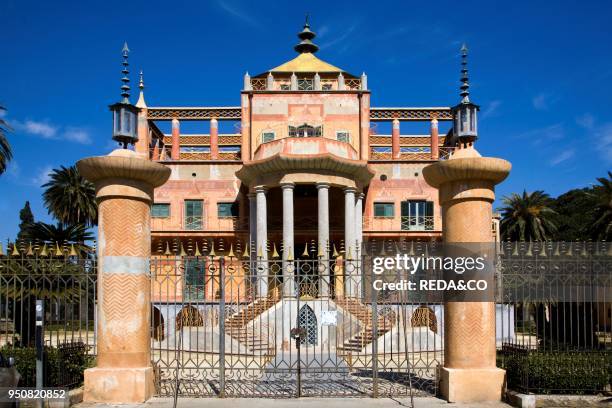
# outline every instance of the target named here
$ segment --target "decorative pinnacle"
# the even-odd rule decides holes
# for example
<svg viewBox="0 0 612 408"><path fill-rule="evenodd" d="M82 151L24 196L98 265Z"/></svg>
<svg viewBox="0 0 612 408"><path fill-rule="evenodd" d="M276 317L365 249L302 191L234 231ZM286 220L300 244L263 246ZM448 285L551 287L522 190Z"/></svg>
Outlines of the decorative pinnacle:
<svg viewBox="0 0 612 408"><path fill-rule="evenodd" d="M462 58L461 65L462 65L461 74L461 83L460 91L461 89L460 95L462 98L461 103L470 103L469 94L469 89L468 74L467 63L468 49L465 42L460 49Z"/></svg>
<svg viewBox="0 0 612 408"><path fill-rule="evenodd" d="M129 76L129 71L128 67L129 65L128 60L129 50L127 42L125 42L122 51L123 61L122 63L123 67L122 72L123 76L121 79L122 83L121 90L121 94L122 98L121 103L129 104L130 103L129 99L130 95Z"/></svg>
<svg viewBox="0 0 612 408"><path fill-rule="evenodd" d="M144 90L144 86L143 71L141 68L140 72L139 77L140 75L139 82L139 88L141 91Z"/></svg>
<svg viewBox="0 0 612 408"><path fill-rule="evenodd" d="M309 16L307 13L306 16L305 21L302 32L298 33L298 37L301 41L293 48L299 53L315 53L320 48L312 42L316 35L313 31L310 30L309 20Z"/></svg>

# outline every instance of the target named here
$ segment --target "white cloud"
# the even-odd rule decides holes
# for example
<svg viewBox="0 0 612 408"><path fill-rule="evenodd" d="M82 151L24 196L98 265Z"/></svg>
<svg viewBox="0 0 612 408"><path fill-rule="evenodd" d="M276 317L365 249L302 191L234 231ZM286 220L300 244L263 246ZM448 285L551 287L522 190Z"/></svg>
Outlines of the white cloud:
<svg viewBox="0 0 612 408"><path fill-rule="evenodd" d="M22 121L16 120L10 120L9 125L18 132L20 132L50 140L65 140L81 144L91 144L92 140L87 130L78 127L68 126L63 127L46 122L31 120Z"/></svg>
<svg viewBox="0 0 612 408"><path fill-rule="evenodd" d="M574 157L575 153L575 149L570 149L563 151L554 157L549 161L550 166L555 166Z"/></svg>
<svg viewBox="0 0 612 408"><path fill-rule="evenodd" d="M14 159L9 162L7 166L6 173L9 177L16 179L20 176L21 172L21 169L18 163L18 162Z"/></svg>
<svg viewBox="0 0 612 408"><path fill-rule="evenodd" d="M526 138L531 140L532 145L536 146L541 144L550 142L562 139L565 137L565 126L561 123L557 123L552 125L541 128L537 128L523 133L517 136L521 138Z"/></svg>
<svg viewBox="0 0 612 408"><path fill-rule="evenodd" d="M57 131L57 127L45 122L40 122L31 120L27 120L24 122L13 120L9 122L13 128L20 131L47 139L52 139L56 137Z"/></svg>
<svg viewBox="0 0 612 408"><path fill-rule="evenodd" d="M73 141L80 144L91 144L92 140L88 132L82 128L68 127L63 133L62 138L63 138L69 141Z"/></svg>
<svg viewBox="0 0 612 408"><path fill-rule="evenodd" d="M593 128L595 124L595 119L593 115L589 113L586 113L576 118L576 123L586 129L593 129Z"/></svg>
<svg viewBox="0 0 612 408"><path fill-rule="evenodd" d="M254 27L259 28L261 27L261 23L253 17L250 13L245 10L241 9L234 4L228 4L228 2L223 0L218 0L217 3L221 9L222 9L227 13L236 18Z"/></svg>
<svg viewBox="0 0 612 408"><path fill-rule="evenodd" d="M328 48L336 44L345 42L346 39L355 31L358 26L359 22L355 21L343 32L337 37L327 42L321 44L320 48L323 49ZM344 48L348 47L347 43Z"/></svg>
<svg viewBox="0 0 612 408"><path fill-rule="evenodd" d="M533 97L532 100L533 107L537 110L548 110L550 106L550 105L553 101L551 99L551 95L550 95L546 93L539 93L539 94Z"/></svg>
<svg viewBox="0 0 612 408"><path fill-rule="evenodd" d="M50 173L52 172L53 168L52 166L48 165L47 165L39 171L39 172L36 176L31 179L32 184L39 186L41 186L50 180Z"/></svg>
<svg viewBox="0 0 612 408"><path fill-rule="evenodd" d="M597 141L596 145L600 153L608 163L612 163L612 121L597 127L594 131L594 135Z"/></svg>
<svg viewBox="0 0 612 408"><path fill-rule="evenodd" d="M483 120L487 118L488 117L492 117L497 116L499 108L502 102L501 100L493 100L487 105L486 109L483 110L480 116L480 119Z"/></svg>

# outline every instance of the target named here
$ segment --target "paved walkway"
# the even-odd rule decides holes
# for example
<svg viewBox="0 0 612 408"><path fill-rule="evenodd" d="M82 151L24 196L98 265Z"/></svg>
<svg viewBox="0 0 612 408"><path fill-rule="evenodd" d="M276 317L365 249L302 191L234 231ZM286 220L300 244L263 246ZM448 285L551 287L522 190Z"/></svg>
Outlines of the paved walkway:
<svg viewBox="0 0 612 408"><path fill-rule="evenodd" d="M383 398L378 399L368 398L318 398L284 399L247 398L238 399L230 398L222 399L212 398L208 399L196 398L180 398L178 402L177 408L303 408L353 408L358 407L393 408L410 407L410 399L402 398L397 399ZM435 408L439 407L456 408L506 408L511 406L501 402L491 403L449 404L443 400L432 397L419 397L414 399L415 408ZM144 404L122 405L90 404L82 403L75 406L79 408L100 408L104 407L139 408L172 408L173 404L172 398L153 398Z"/></svg>

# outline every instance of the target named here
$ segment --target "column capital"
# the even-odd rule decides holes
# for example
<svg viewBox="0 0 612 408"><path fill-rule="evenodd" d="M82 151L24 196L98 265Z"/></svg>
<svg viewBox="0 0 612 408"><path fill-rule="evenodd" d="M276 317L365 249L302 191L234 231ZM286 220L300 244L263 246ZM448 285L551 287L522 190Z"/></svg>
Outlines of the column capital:
<svg viewBox="0 0 612 408"><path fill-rule="evenodd" d="M295 183L291 182L281 182L280 185L281 189L294 189L295 187Z"/></svg>
<svg viewBox="0 0 612 408"><path fill-rule="evenodd" d="M345 194L350 193L355 193L353 194L357 193L357 189L354 187L345 187L343 190Z"/></svg>
<svg viewBox="0 0 612 408"><path fill-rule="evenodd" d="M316 182L316 187L317 189L324 188L329 189L330 187L330 183L326 182Z"/></svg>
<svg viewBox="0 0 612 408"><path fill-rule="evenodd" d="M255 193L264 193L264 195L267 191L268 190L266 186L262 185L257 185L259 186L255 186L253 189Z"/></svg>
<svg viewBox="0 0 612 408"><path fill-rule="evenodd" d="M164 184L170 176L171 170L166 166L140 157L136 152L125 149L117 149L106 156L98 156L86 158L77 162L77 168L84 178L95 184L96 188L96 196L98 200L108 197L130 197L146 201L152 201L153 195L153 189Z"/></svg>
<svg viewBox="0 0 612 408"><path fill-rule="evenodd" d="M356 198L359 199L364 199L365 197L365 193L361 192L359 192L356 194Z"/></svg>

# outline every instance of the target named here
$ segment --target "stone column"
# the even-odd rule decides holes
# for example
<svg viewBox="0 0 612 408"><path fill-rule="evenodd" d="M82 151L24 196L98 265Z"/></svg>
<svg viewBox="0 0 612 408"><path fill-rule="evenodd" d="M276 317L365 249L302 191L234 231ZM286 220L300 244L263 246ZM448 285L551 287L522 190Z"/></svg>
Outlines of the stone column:
<svg viewBox="0 0 612 408"><path fill-rule="evenodd" d="M361 253L361 246L363 239L363 201L366 195L362 193L357 193L356 197L355 206L355 237L358 253L355 254L355 256L359 256Z"/></svg>
<svg viewBox="0 0 612 408"><path fill-rule="evenodd" d="M267 262L268 258L267 243L267 209L266 190L264 186L255 186L256 202L256 254L258 262L257 263L257 297L266 297L268 292L268 267Z"/></svg>
<svg viewBox="0 0 612 408"><path fill-rule="evenodd" d="M210 151L212 160L219 160L219 155L218 132L218 121L213 117L210 122Z"/></svg>
<svg viewBox="0 0 612 408"><path fill-rule="evenodd" d="M356 296L354 288L354 269L352 261L355 256L355 237L354 233L355 211L355 195L356 189L351 187L344 188L345 198L345 256L344 254L345 264L344 272L345 276L345 296L350 297Z"/></svg>
<svg viewBox="0 0 612 408"><path fill-rule="evenodd" d="M450 402L500 401L502 394L505 371L496 367L495 310L495 302L444 302L444 366L441 371L441 393ZM449 160L436 163L424 168L423 174L427 182L438 189L442 208L444 230L443 237L445 243L492 243L491 224L494 186L506 178L511 168L510 163L502 159L481 157L471 145L455 152Z"/></svg>
<svg viewBox="0 0 612 408"><path fill-rule="evenodd" d="M249 205L249 247L251 259L255 259L257 255L257 238L256 240L257 232L257 222L256 224L257 216L257 208L256 193L248 193Z"/></svg>
<svg viewBox="0 0 612 408"><path fill-rule="evenodd" d="M171 160L180 160L180 122L176 119L172 119L172 134L171 138L172 142L171 151Z"/></svg>
<svg viewBox="0 0 612 408"><path fill-rule="evenodd" d="M399 159L400 157L400 123L398 119L394 119L393 121L392 128L392 159Z"/></svg>
<svg viewBox="0 0 612 408"><path fill-rule="evenodd" d="M430 131L431 139L431 148L430 146L431 154L431 160L439 160L439 141L438 124L438 120L434 117L431 121L431 127Z"/></svg>
<svg viewBox="0 0 612 408"><path fill-rule="evenodd" d="M281 183L283 206L283 251L282 255L283 261L283 297L292 297L296 296L295 287L293 262L294 258L294 183Z"/></svg>
<svg viewBox="0 0 612 408"><path fill-rule="evenodd" d="M98 258L97 367L85 370L84 401L89 402L114 403L140 403L146 401L154 392L154 377L150 353L150 261L151 247L150 224L150 207L153 196L153 189L163 184L170 177L170 169L160 164L140 158L138 154L130 150L117 149L107 156L86 158L77 163L78 170L85 178L95 183L99 214Z"/></svg>
<svg viewBox="0 0 612 408"><path fill-rule="evenodd" d="M318 269L320 277L320 296L326 297L329 296L330 277L329 250L329 193L330 183L320 182L316 184L318 192L318 255L321 262Z"/></svg>

